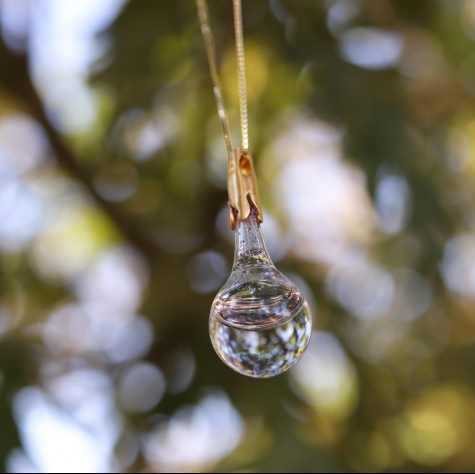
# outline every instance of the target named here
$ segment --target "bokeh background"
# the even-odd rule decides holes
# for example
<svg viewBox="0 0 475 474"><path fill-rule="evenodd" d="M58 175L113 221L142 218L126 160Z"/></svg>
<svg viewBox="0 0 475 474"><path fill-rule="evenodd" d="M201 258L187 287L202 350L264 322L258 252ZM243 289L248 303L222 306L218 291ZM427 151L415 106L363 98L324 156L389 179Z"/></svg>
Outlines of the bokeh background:
<svg viewBox="0 0 475 474"><path fill-rule="evenodd" d="M194 0L0 0L0 470L10 472L300 472L451 472L475 469L475 0L243 0L251 138L264 209L263 231L273 260L304 291L314 314L314 334L307 354L288 374L269 380L250 380L228 369L215 355L208 337L208 316L212 300L232 268L233 244L226 205L226 158ZM209 0L235 145L240 144L231 0Z"/></svg>

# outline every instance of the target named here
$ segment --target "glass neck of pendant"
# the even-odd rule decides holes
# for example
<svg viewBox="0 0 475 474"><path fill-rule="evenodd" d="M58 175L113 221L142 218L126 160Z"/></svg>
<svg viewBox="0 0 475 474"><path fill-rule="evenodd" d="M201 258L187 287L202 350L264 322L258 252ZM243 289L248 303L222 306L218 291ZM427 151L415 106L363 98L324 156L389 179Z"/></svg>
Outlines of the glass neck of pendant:
<svg viewBox="0 0 475 474"><path fill-rule="evenodd" d="M257 218L256 213L252 208L248 218L243 221L238 221L235 236L235 250L234 267L245 266L260 264L272 264L264 240Z"/></svg>

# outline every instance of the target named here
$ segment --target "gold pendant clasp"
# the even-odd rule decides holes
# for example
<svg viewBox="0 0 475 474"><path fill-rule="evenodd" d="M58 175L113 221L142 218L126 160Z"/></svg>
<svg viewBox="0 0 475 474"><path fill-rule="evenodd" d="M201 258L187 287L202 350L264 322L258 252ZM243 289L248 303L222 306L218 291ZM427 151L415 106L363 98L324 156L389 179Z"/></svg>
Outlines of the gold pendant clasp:
<svg viewBox="0 0 475 474"><path fill-rule="evenodd" d="M263 220L258 189L252 157L249 152L238 148L231 153L228 158L228 193L229 199L228 203L230 210L230 225L232 230L236 229L237 221L242 221L248 218L251 211L251 205L257 215L258 222L262 224Z"/></svg>

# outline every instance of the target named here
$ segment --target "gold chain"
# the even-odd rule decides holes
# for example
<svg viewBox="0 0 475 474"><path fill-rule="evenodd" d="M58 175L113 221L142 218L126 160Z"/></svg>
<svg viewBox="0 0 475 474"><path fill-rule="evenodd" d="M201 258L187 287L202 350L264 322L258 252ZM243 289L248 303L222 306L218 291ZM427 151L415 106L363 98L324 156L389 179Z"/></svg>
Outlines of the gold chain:
<svg viewBox="0 0 475 474"><path fill-rule="evenodd" d="M196 0L197 7L209 65L214 92L228 155L231 155L233 151L231 142L228 117L225 109L221 82L219 77L217 59L214 37L210 26L208 10L206 0ZM247 152L249 148L248 115L247 110L247 94L246 89L245 66L243 33L241 0L233 0L234 20L238 68L239 99L240 107L242 149Z"/></svg>
<svg viewBox="0 0 475 474"><path fill-rule="evenodd" d="M215 97L224 138L228 156L231 156L233 152L231 141L229 126L229 122L224 103L221 83L218 71L217 59L214 38L210 25L207 5L206 0L196 0L200 22L206 50L209 65L210 73L213 84L213 90Z"/></svg>
<svg viewBox="0 0 475 474"><path fill-rule="evenodd" d="M249 147L248 118L247 107L247 97L246 84L245 67L244 44L243 36L242 9L241 0L233 0L235 35L237 58L237 63L240 107L241 129L241 146L244 151L248 151Z"/></svg>

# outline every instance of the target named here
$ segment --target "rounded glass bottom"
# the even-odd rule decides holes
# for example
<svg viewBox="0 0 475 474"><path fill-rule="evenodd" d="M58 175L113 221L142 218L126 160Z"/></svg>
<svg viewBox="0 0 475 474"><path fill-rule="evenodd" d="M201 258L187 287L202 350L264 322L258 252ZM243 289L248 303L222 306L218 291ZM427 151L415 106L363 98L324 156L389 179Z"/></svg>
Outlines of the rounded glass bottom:
<svg viewBox="0 0 475 474"><path fill-rule="evenodd" d="M231 368L244 375L257 378L269 378L283 373L295 364L303 355L310 341L312 321L306 301L299 312L289 321L275 327L251 330L234 328L219 322L211 313L210 320L210 335L212 343L219 357Z"/></svg>

